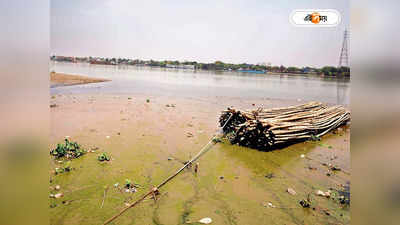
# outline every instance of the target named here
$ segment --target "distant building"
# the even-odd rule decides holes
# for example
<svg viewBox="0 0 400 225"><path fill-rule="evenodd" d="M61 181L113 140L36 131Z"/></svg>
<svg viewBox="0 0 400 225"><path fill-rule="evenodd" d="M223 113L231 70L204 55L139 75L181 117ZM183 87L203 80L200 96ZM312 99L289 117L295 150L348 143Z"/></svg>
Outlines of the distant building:
<svg viewBox="0 0 400 225"><path fill-rule="evenodd" d="M183 69L189 69L193 70L195 69L195 65L180 65L166 64L167 69L168 68Z"/></svg>

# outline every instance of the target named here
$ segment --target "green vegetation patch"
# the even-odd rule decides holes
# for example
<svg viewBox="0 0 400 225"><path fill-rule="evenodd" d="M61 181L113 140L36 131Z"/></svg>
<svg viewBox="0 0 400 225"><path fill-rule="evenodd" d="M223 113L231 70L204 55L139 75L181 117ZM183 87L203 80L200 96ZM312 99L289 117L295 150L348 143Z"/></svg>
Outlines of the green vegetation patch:
<svg viewBox="0 0 400 225"><path fill-rule="evenodd" d="M110 161L111 159L111 157L108 153L104 152L102 154L98 155L98 161L102 161L100 162L105 161Z"/></svg>
<svg viewBox="0 0 400 225"><path fill-rule="evenodd" d="M59 167L55 168L54 173L55 175L60 174L65 172L69 172L73 169L72 168L70 165L70 161L67 161L64 165L63 167Z"/></svg>
<svg viewBox="0 0 400 225"><path fill-rule="evenodd" d="M64 158L70 159L77 158L85 154L87 152L76 142L72 142L67 139L65 139L65 143L59 143L56 148L51 150L50 153L50 155L54 156L56 158L61 158L66 157Z"/></svg>

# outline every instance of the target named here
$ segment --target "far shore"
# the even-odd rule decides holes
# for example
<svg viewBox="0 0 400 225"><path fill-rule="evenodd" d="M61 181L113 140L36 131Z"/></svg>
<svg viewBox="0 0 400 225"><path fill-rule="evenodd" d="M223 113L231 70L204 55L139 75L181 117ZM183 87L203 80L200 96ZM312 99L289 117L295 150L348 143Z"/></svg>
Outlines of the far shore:
<svg viewBox="0 0 400 225"><path fill-rule="evenodd" d="M104 82L111 81L107 79L97 78L88 77L80 75L73 75L60 73L52 72L50 74L50 83L51 87L63 86L78 85L92 83Z"/></svg>

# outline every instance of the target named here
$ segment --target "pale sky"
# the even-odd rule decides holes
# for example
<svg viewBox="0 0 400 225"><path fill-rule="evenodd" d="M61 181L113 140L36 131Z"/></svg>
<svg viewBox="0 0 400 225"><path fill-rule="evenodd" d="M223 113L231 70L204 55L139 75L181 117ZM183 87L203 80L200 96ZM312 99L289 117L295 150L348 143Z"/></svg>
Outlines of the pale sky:
<svg viewBox="0 0 400 225"><path fill-rule="evenodd" d="M229 63L270 63L274 65L297 66L319 66L330 65L337 66L345 27L349 28L349 0L343 0L268 0L155 0L51 0L51 53L58 55L82 56L125 57L134 59L173 60L207 62L212 62L219 60ZM342 22L339 26L332 28L316 28L294 27L289 20L289 16L293 9L335 9L342 14Z"/></svg>

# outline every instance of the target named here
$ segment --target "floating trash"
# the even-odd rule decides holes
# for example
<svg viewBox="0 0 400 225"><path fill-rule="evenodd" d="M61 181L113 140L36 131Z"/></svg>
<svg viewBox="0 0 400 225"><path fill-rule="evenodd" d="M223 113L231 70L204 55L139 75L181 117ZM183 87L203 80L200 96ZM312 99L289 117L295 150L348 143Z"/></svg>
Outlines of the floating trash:
<svg viewBox="0 0 400 225"><path fill-rule="evenodd" d="M289 189L288 187L287 192L292 195L296 195L296 193L294 189L290 188Z"/></svg>
<svg viewBox="0 0 400 225"><path fill-rule="evenodd" d="M210 224L212 221L212 219L207 217L205 218L201 218L203 219L199 220L199 223L206 224Z"/></svg>
<svg viewBox="0 0 400 225"><path fill-rule="evenodd" d="M65 195L62 193L58 193L54 195L54 198L58 198L57 199L62 197Z"/></svg>

